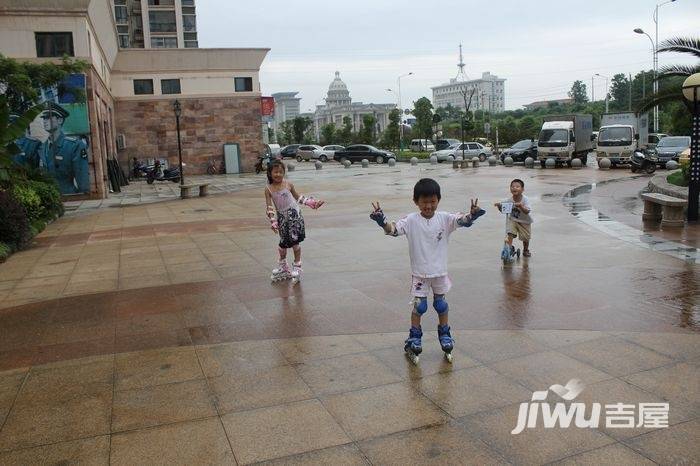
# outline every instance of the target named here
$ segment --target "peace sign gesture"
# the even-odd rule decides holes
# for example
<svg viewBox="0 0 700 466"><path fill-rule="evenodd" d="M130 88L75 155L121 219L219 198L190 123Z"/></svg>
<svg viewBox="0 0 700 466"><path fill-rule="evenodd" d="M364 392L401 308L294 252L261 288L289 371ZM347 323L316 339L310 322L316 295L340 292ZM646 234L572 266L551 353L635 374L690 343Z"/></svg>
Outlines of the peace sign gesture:
<svg viewBox="0 0 700 466"><path fill-rule="evenodd" d="M379 226L383 228L386 224L386 218L382 210L378 201L376 203L372 202L373 211L370 215L370 219L376 222Z"/></svg>
<svg viewBox="0 0 700 466"><path fill-rule="evenodd" d="M375 202L372 202L373 212L377 212L382 210L381 209L378 200L375 205Z"/></svg>
<svg viewBox="0 0 700 466"><path fill-rule="evenodd" d="M470 213L473 215L480 211L481 209L478 205L478 198L474 199L471 199L471 202Z"/></svg>

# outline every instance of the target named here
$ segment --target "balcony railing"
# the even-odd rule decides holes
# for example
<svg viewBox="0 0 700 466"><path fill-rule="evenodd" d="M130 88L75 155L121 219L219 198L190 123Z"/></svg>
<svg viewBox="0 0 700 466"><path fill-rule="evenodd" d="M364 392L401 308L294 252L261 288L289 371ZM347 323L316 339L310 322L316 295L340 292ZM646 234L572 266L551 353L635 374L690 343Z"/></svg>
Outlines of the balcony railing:
<svg viewBox="0 0 700 466"><path fill-rule="evenodd" d="M150 31L153 32L177 32L176 25L175 23L163 23L151 22L150 25Z"/></svg>

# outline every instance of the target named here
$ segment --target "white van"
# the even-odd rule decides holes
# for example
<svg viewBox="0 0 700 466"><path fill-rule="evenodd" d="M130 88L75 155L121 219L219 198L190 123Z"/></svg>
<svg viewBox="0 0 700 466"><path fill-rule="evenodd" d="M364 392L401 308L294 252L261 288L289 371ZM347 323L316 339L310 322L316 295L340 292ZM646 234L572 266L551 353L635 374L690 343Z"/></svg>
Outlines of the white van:
<svg viewBox="0 0 700 466"><path fill-rule="evenodd" d="M413 139L410 144L410 150L419 152L426 151L431 151L429 152L435 151L435 147L432 142L428 139Z"/></svg>

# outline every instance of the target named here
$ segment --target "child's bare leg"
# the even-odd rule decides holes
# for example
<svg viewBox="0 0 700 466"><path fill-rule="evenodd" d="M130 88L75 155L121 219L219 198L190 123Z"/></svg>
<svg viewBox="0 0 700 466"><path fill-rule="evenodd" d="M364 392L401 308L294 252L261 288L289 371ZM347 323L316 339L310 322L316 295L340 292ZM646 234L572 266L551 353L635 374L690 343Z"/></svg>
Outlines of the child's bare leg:
<svg viewBox="0 0 700 466"><path fill-rule="evenodd" d="M511 246L513 245L513 241L515 237L510 233L509 232L506 236L505 241L507 243Z"/></svg>
<svg viewBox="0 0 700 466"><path fill-rule="evenodd" d="M301 249L300 245L296 244L298 245L293 246L294 260L295 265L300 265L301 263Z"/></svg>
<svg viewBox="0 0 700 466"><path fill-rule="evenodd" d="M287 251L287 249L286 248L278 247L279 259L280 262L285 261L286 261Z"/></svg>
<svg viewBox="0 0 700 466"><path fill-rule="evenodd" d="M421 315L418 314L412 311L411 316L411 326L418 328L420 328L421 324Z"/></svg>
<svg viewBox="0 0 700 466"><path fill-rule="evenodd" d="M529 240L523 240L523 248L524 252L529 252Z"/></svg>

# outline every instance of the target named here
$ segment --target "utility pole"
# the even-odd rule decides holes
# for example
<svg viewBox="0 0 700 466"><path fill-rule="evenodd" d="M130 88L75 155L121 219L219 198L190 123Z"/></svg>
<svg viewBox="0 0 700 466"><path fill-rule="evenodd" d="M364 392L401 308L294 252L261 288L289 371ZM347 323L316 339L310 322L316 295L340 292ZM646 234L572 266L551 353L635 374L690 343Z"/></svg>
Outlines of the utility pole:
<svg viewBox="0 0 700 466"><path fill-rule="evenodd" d="M630 72L629 75L629 94L628 111L631 111L632 109L632 77Z"/></svg>

